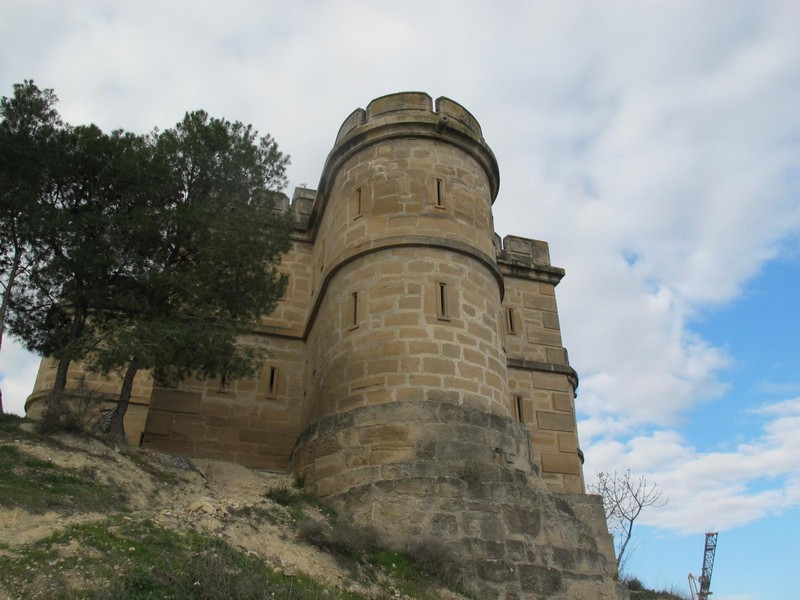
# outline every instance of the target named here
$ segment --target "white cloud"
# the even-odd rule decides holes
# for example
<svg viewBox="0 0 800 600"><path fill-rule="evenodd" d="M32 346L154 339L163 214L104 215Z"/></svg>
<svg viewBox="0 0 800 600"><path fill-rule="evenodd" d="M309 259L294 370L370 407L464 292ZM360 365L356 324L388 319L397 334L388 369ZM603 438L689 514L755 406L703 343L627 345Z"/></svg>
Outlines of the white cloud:
<svg viewBox="0 0 800 600"><path fill-rule="evenodd" d="M675 431L659 430L625 440L606 439L586 447L588 473L617 470L619 465L624 465L636 475L643 475L652 483L658 483L670 501L666 506L642 514L641 523L688 534L712 530L722 531L750 523L770 514L778 514L800 504L800 467L796 458L800 453L800 438L796 434L800 425L800 397L763 406L752 413L767 416L756 435L730 452L699 451Z"/></svg>
<svg viewBox="0 0 800 600"><path fill-rule="evenodd" d="M27 351L18 344L11 340L5 339L0 352L0 385L3 395L3 407L5 412L24 415L24 403L32 389L39 365L39 358Z"/></svg>
<svg viewBox="0 0 800 600"><path fill-rule="evenodd" d="M728 2L724 11L716 3L670 2L585 4L553 2L408 2L398 5L369 2L106 2L35 3L6 0L0 30L0 93L7 94L12 83L30 77L57 90L66 120L139 130L170 126L188 109L204 108L217 115L247 121L272 134L294 158L289 173L293 185L315 186L340 122L353 110L379 95L403 89L419 89L460 101L478 118L501 166L502 184L495 210L498 231L549 240L554 263L568 270L558 294L564 337L580 379L581 438L594 464L621 465L664 476L663 482L738 504L719 508L728 526L757 517L756 498L770 512L796 500L797 480L786 465L794 416L760 413L772 419L752 442L729 453L702 454L670 427L699 403L725 392L725 371L736 357L699 336L691 327L698 311L736 299L746 284L791 236L800 236L800 209L795 192L800 170L800 42L800 4L793 2ZM31 363L16 362L7 343L0 354L6 398L11 385L24 400L33 379ZM669 514L688 528L701 525L695 504L674 495ZM785 484L748 487L762 471ZM656 432L629 439L633 427L652 426ZM715 485L698 488L700 479Z"/></svg>

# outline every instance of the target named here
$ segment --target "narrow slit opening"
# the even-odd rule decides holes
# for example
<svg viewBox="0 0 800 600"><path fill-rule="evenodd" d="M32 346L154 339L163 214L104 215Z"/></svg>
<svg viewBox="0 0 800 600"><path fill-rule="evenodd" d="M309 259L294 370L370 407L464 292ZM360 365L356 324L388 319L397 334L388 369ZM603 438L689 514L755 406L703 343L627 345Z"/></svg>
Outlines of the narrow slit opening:
<svg viewBox="0 0 800 600"><path fill-rule="evenodd" d="M514 309L509 307L506 312L507 322L507 330L509 334L516 334L517 330Z"/></svg>
<svg viewBox="0 0 800 600"><path fill-rule="evenodd" d="M351 320L350 327L353 328L357 327L359 322L359 313L358 292L353 292L351 296Z"/></svg>
<svg viewBox="0 0 800 600"><path fill-rule="evenodd" d="M267 397L272 398L276 397L277 393L278 371L276 367L270 367L269 372L269 376L267 390Z"/></svg>
<svg viewBox="0 0 800 600"><path fill-rule="evenodd" d="M447 320L449 319L449 310L448 299L447 284L443 283L437 283L438 292L437 296L438 310L438 316L440 319Z"/></svg>
<svg viewBox="0 0 800 600"><path fill-rule="evenodd" d="M229 379L227 373L221 373L219 385L217 391L221 393L227 393L229 385Z"/></svg>

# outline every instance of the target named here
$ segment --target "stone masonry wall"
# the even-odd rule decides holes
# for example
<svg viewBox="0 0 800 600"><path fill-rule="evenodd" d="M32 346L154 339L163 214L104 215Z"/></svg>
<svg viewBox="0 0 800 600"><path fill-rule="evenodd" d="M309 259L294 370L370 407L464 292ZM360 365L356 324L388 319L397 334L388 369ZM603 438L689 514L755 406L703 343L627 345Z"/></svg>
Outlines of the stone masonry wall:
<svg viewBox="0 0 800 600"><path fill-rule="evenodd" d="M491 414L478 408L461 407L448 402L421 401L413 403L400 402L359 408L322 419L302 433L294 457L294 465L305 478L309 490L324 497L357 522L377 526L393 544L424 543L429 539L444 540L461 562L465 587L480 599L514 599L611 600L616 598L615 565L609 536L604 528L600 498L555 494L535 477L528 431L514 419Z"/></svg>
<svg viewBox="0 0 800 600"><path fill-rule="evenodd" d="M486 293L497 285L491 273L467 257L442 250L417 247L396 247L358 258L345 266L329 286L309 338L309 352L305 386L312 406L311 421L359 406L403 400L448 397L455 403L480 406L491 412L508 415L508 394L505 359L499 344L499 294ZM451 310L447 317L439 316L437 307L440 282L446 284ZM354 309L359 313L354 321Z"/></svg>
<svg viewBox="0 0 800 600"><path fill-rule="evenodd" d="M414 91L380 97L345 119L324 167L317 191L298 187L291 202L284 196L275 209L292 215L293 245L279 268L290 278L285 297L242 340L269 342L270 352L256 379L157 381L144 372L136 380L132 407L125 425L134 442L161 451L234 461L250 467L293 471L303 477L307 489L337 506L341 515L378 527L393 545L431 536L450 545L463 566L466 587L479 599L616 600L616 566L599 499L585 495L574 402L578 380L562 344L554 289L565 273L550 264L548 244L510 235L501 242L493 231L492 206L500 185L497 163L473 115L454 102ZM26 409L35 414L53 381L45 358ZM89 376L86 380L112 403L119 381ZM70 387L76 386L83 367L76 364L70 373Z"/></svg>

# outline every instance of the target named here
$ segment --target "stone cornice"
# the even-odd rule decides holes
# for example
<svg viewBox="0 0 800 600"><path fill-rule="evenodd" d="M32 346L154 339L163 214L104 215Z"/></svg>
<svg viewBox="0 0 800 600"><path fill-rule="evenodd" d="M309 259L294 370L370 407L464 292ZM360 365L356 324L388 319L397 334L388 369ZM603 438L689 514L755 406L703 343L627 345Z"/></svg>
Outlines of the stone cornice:
<svg viewBox="0 0 800 600"><path fill-rule="evenodd" d="M514 358L507 358L507 367L512 368L547 373L561 374L566 375L572 384L573 390L577 390L579 379L577 372L571 366L567 365Z"/></svg>

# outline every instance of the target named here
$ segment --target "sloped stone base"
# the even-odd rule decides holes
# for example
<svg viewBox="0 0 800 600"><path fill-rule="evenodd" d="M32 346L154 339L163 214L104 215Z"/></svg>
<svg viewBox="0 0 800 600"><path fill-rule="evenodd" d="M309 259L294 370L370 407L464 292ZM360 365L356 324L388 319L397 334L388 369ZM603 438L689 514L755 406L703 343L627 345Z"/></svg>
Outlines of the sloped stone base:
<svg viewBox="0 0 800 600"><path fill-rule="evenodd" d="M394 545L434 538L444 541L461 563L465 589L483 599L613 600L617 599L616 570L611 539L606 529L600 498L581 494L557 494L550 492L533 471L527 431L513 420L443 402L397 403L361 408L317 422L302 435L295 450L295 469L304 475L307 489L322 496L358 523L376 525Z"/></svg>

